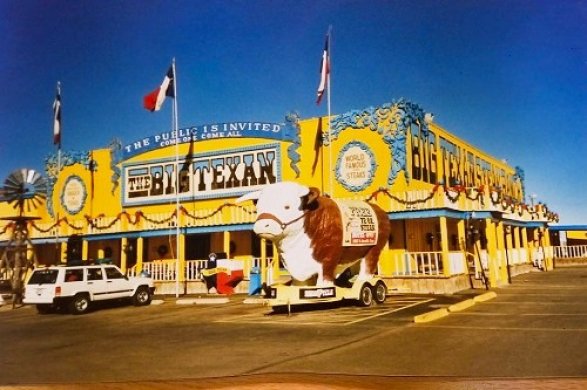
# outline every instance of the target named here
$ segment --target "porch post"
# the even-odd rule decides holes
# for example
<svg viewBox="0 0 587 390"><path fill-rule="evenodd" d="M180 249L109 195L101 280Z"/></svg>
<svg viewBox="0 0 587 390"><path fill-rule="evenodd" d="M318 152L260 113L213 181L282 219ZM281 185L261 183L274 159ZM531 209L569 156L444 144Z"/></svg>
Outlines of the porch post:
<svg viewBox="0 0 587 390"><path fill-rule="evenodd" d="M446 217L442 216L440 218L440 223L441 253L443 265L443 275L449 277L452 273L453 266L450 262L449 256L448 241L448 236L447 221Z"/></svg>
<svg viewBox="0 0 587 390"><path fill-rule="evenodd" d="M232 255L230 252L230 231L224 231L223 234L223 250L226 254L227 255L227 259L231 259Z"/></svg>
<svg viewBox="0 0 587 390"><path fill-rule="evenodd" d="M64 241L60 243L60 256L59 260L61 264L62 264L66 263L67 259L67 243L68 242Z"/></svg>
<svg viewBox="0 0 587 390"><path fill-rule="evenodd" d="M272 243L273 251L273 261L272 278L279 279L281 275L280 272L280 262L279 253L277 247L274 243Z"/></svg>
<svg viewBox="0 0 587 390"><path fill-rule="evenodd" d="M539 227L539 233L542 237L539 236L539 244L542 248L544 258L543 258L545 270L551 270L554 268L550 245L550 238L547 227Z"/></svg>
<svg viewBox="0 0 587 390"><path fill-rule="evenodd" d="M137 274L141 274L139 273L142 272L144 258L143 260L144 244L144 238L142 237L138 237L136 241L137 248L136 249L136 268Z"/></svg>
<svg viewBox="0 0 587 390"><path fill-rule="evenodd" d="M528 239L527 234L527 229L528 228L525 227L521 228L521 233L522 243L521 248L523 248L526 257L525 258L525 264L530 263L532 262L531 253L529 247Z"/></svg>
<svg viewBox="0 0 587 390"><path fill-rule="evenodd" d="M179 268L178 273L180 274L176 276L180 282L186 281L185 280L185 271L186 267L185 250L185 235L184 233L180 233L178 238L179 240L179 253L177 254L179 262Z"/></svg>
<svg viewBox="0 0 587 390"><path fill-rule="evenodd" d="M495 227L491 218L485 218L485 233L488 259L489 277L490 286L494 287L498 285L499 277L499 264L497 256L497 247L496 240Z"/></svg>
<svg viewBox="0 0 587 390"><path fill-rule="evenodd" d="M127 268L127 256L126 249L128 244L128 240L126 236L121 238L120 257L120 268L124 273Z"/></svg>
<svg viewBox="0 0 587 390"><path fill-rule="evenodd" d="M84 239L82 239L82 252L81 257L83 262L87 262L89 260L88 257L88 240Z"/></svg>
<svg viewBox="0 0 587 390"><path fill-rule="evenodd" d="M467 247L466 242L466 221L462 219L457 222L457 226L458 248L461 253L462 253L463 257L462 262L462 269L464 273L468 273L467 255L466 250Z"/></svg>
<svg viewBox="0 0 587 390"><path fill-rule="evenodd" d="M509 255L505 252L507 249L505 242L505 238L504 225L503 221L498 221L496 224L496 247L498 255L499 268L499 280L500 282L509 280L508 276L509 270L508 271Z"/></svg>
<svg viewBox="0 0 587 390"><path fill-rule="evenodd" d="M515 234L516 229L512 226L507 226L504 228L505 232L505 243L506 251L508 251L509 264L512 265L517 263L518 262L513 260L519 256L520 255L516 252L514 256L513 244L513 240L512 235Z"/></svg>
<svg viewBox="0 0 587 390"><path fill-rule="evenodd" d="M522 263L521 254L521 250L520 252L521 247L520 236L520 229L517 225L512 227L513 235L513 247L517 252L518 260L518 264Z"/></svg>
<svg viewBox="0 0 587 390"><path fill-rule="evenodd" d="M260 247L260 252L261 258L260 263L261 280L267 282L267 265L266 244L266 239L262 238L260 240L261 249Z"/></svg>

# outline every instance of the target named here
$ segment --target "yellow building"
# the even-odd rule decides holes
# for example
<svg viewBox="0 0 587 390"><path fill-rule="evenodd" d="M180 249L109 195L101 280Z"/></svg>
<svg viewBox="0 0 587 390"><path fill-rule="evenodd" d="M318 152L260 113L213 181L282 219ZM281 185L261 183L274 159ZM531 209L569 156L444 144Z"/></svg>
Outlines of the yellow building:
<svg viewBox="0 0 587 390"><path fill-rule="evenodd" d="M114 140L108 148L49 157L46 162L48 197L40 207L25 211L26 215L41 217L29 222L29 233L41 264L64 263L73 259L94 259L109 258L130 275L147 269L157 281L160 293L205 291L200 275L210 252L223 253L229 260L242 261L247 278L251 267L260 268L264 281L270 282L284 272L271 245L253 235L254 205L235 205L235 199L266 184L282 181L296 181L318 188L332 197L370 200L386 210L392 223L388 246L381 256L379 273L398 291L448 293L471 287L496 286L507 283L512 274L529 271L535 261L552 268L548 223L557 217L542 205L525 205L524 172L490 156L446 131L417 105L405 100L331 117L302 119L290 113L284 123L244 122L215 123L159 133L124 144ZM0 220L0 241L7 242L12 234L13 222ZM14 209L7 203L0 203L0 216L14 215ZM246 281L240 287L246 292Z"/></svg>

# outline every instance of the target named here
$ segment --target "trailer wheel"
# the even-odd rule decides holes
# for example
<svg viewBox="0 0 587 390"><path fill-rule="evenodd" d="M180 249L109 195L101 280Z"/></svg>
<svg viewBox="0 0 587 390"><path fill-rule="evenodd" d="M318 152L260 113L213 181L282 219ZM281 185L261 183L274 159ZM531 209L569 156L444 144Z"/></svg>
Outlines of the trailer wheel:
<svg viewBox="0 0 587 390"><path fill-rule="evenodd" d="M373 301L373 292L370 285L366 283L361 287L358 300L361 307L362 306L367 307L372 305Z"/></svg>
<svg viewBox="0 0 587 390"><path fill-rule="evenodd" d="M374 299L377 304L382 304L386 301L387 288L384 282L382 281L378 281L375 285L373 289L373 291Z"/></svg>

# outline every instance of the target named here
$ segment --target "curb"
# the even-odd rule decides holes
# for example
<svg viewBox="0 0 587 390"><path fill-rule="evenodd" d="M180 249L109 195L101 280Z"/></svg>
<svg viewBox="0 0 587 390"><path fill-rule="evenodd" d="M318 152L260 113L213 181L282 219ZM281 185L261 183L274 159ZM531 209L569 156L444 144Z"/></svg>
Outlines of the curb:
<svg viewBox="0 0 587 390"><path fill-rule="evenodd" d="M420 315L414 316L413 322L418 323L425 323L433 321L447 316L451 313L459 312L469 308L473 306L477 303L485 302L489 300L494 299L498 295L494 292L488 292L466 300L451 305L446 308L442 308L431 311Z"/></svg>
<svg viewBox="0 0 587 390"><path fill-rule="evenodd" d="M176 302L177 305L182 305L203 304L222 304L230 302L229 298L225 297L214 298L210 297L211 298L187 298L177 299Z"/></svg>
<svg viewBox="0 0 587 390"><path fill-rule="evenodd" d="M429 322L448 316L449 314L448 310L445 308L440 308L442 309L437 309L414 317L414 322L417 323L424 323Z"/></svg>
<svg viewBox="0 0 587 390"><path fill-rule="evenodd" d="M469 308L475 305L475 303L476 303L474 299L468 299L460 302L449 306L448 309L449 312L458 312Z"/></svg>
<svg viewBox="0 0 587 390"><path fill-rule="evenodd" d="M484 302L494 298L498 296L497 295L495 292L487 292L487 293L477 296L473 298L475 302Z"/></svg>

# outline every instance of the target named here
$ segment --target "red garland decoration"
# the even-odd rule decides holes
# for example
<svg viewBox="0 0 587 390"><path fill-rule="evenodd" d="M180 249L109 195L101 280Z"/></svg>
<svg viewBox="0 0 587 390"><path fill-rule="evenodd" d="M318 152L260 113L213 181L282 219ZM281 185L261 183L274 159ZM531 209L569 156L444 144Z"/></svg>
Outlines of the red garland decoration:
<svg viewBox="0 0 587 390"><path fill-rule="evenodd" d="M169 217L159 221L145 216L141 210L135 212L133 221L132 216L126 211L119 213L115 219L105 226L99 226L94 222L95 218L100 218L105 216L103 213L94 218L88 215L83 215L89 225L98 230L105 230L110 228L121 219L122 215L126 216L128 222L133 225L137 225L142 218L151 223L158 224L168 224L176 215L178 210L174 210ZM499 189L491 191L490 198L494 206L500 204L504 210L510 207L513 214L518 208L518 213L521 217L524 211L528 211L533 218L538 215L537 211L529 209L528 205L522 203L518 203L510 198L502 197ZM465 186L459 185L452 187L442 186L445 194L451 202L455 203L463 192L468 199L473 200L480 199L483 204L484 184L476 189L477 193L474 197L469 195ZM441 186L438 182L432 189L429 195L424 198L410 201L405 201L393 195L386 189L381 188L374 192L366 201L376 200L381 192L391 199L401 204L410 206L427 202L431 199ZM200 217L190 213L184 206L180 206L180 211L186 216L194 220L203 220L212 217L221 211L226 207L238 207L247 213L252 215L254 212L242 206L231 203L224 203L208 215ZM77 231L83 230L83 227L79 227L70 223L66 217L63 217L47 229L41 229L34 221L30 223L34 229L42 233L46 233L59 226L64 222L71 228ZM559 218L558 214L549 212L545 205L542 215L550 221L558 222ZM0 233L4 234L13 223L8 223ZM456 195L452 196L450 191L455 191ZM498 194L495 198L493 193Z"/></svg>

